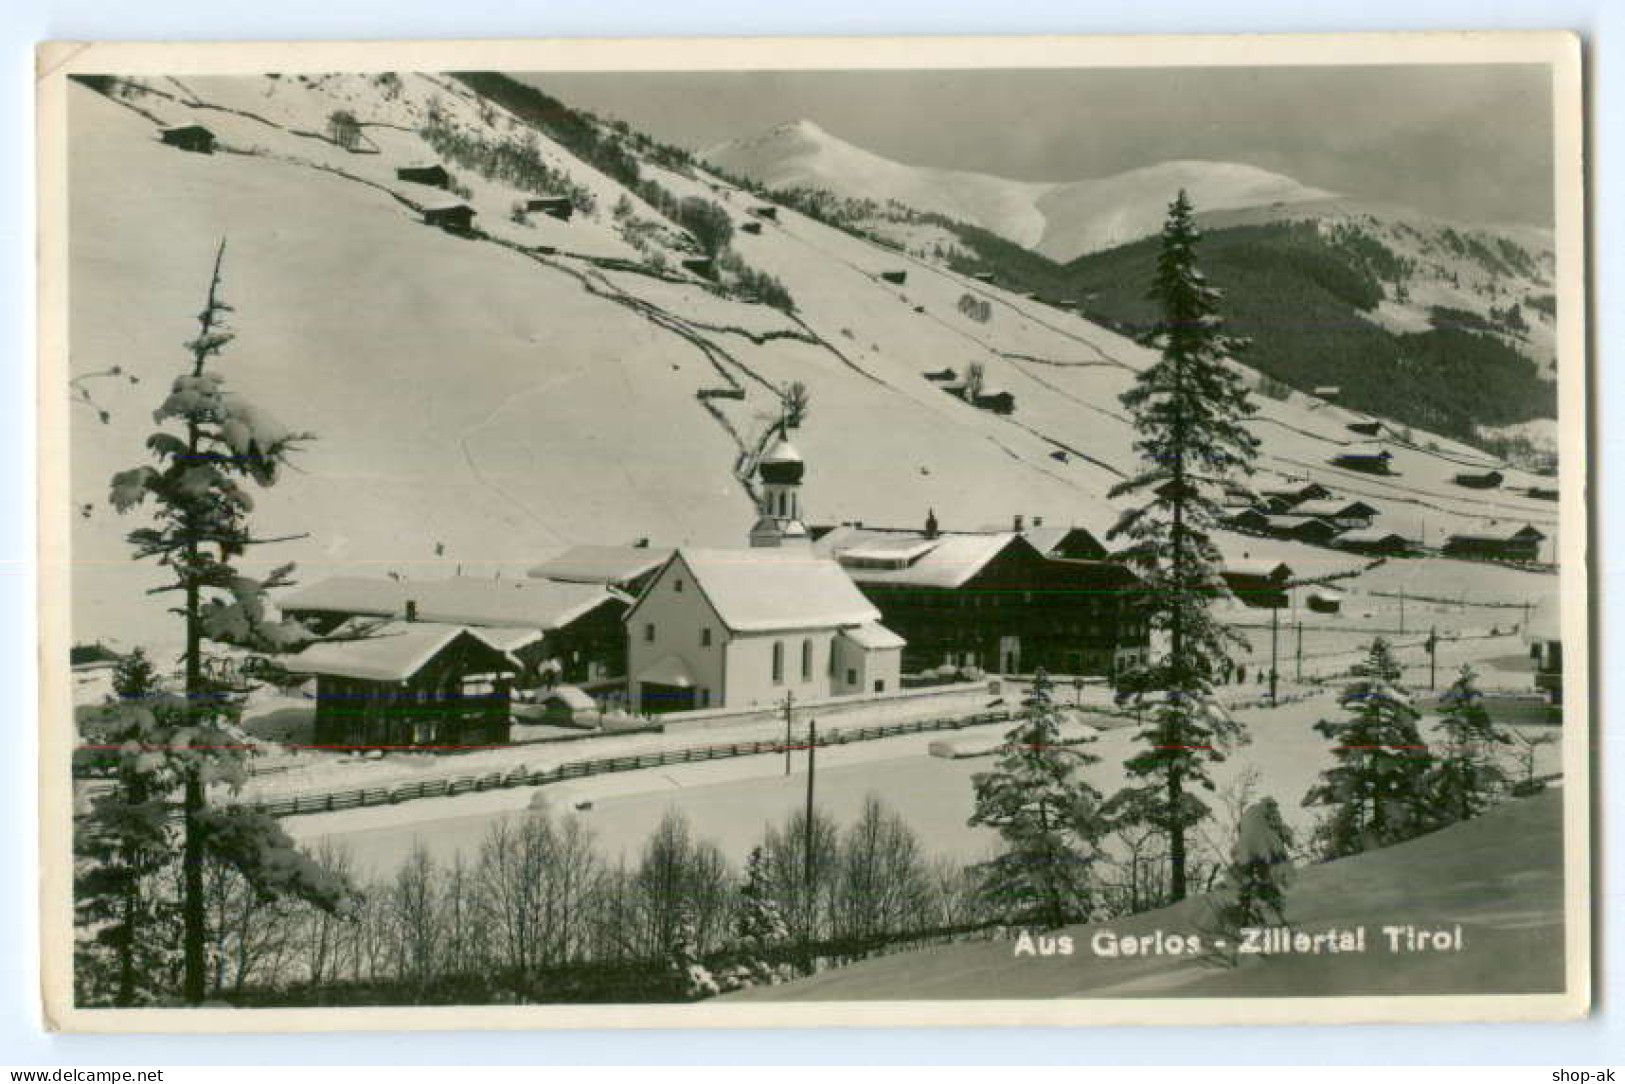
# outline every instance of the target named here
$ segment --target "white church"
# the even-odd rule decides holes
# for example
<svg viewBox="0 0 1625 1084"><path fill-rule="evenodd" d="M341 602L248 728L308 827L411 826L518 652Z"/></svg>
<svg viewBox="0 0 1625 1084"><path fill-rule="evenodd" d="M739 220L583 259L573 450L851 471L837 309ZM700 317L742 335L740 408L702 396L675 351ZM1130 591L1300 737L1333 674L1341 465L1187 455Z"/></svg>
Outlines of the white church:
<svg viewBox="0 0 1625 1084"><path fill-rule="evenodd" d="M835 560L814 554L802 513L801 490L806 464L781 429L778 440L758 464L759 518L749 534L750 549L679 548L671 554L627 613L629 695L634 711L654 714L697 709L773 706L791 694L798 703L838 696L883 694L899 690L903 639L879 623L880 615Z"/></svg>

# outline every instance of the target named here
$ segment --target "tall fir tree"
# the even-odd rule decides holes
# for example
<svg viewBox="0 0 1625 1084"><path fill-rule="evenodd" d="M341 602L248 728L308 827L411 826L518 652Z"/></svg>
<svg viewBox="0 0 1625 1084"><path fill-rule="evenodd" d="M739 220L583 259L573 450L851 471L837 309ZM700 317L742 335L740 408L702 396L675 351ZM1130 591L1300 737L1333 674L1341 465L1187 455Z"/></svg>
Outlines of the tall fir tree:
<svg viewBox="0 0 1625 1084"><path fill-rule="evenodd" d="M1033 923L1052 928L1089 918L1094 906L1092 872L1107 825L1101 815L1101 793L1080 778L1078 772L1100 759L1075 745L1062 745L1060 712L1052 700L1052 682L1042 668L1035 673L1020 722L1007 734L994 770L974 776L975 807L969 824L995 828L1003 838L1004 850L981 868L983 890L990 902L1011 921Z"/></svg>
<svg viewBox="0 0 1625 1084"><path fill-rule="evenodd" d="M787 965L770 963L769 957L789 940L789 928L773 896L772 881L767 858L761 846L756 846L749 853L734 922L734 933L739 955L732 973L733 985L738 987L778 984L791 976Z"/></svg>
<svg viewBox="0 0 1625 1084"><path fill-rule="evenodd" d="M1134 446L1147 466L1140 474L1114 487L1113 496L1142 495L1145 502L1126 510L1108 536L1128 540L1122 555L1139 576L1133 600L1160 642L1144 665L1123 669L1114 679L1120 702L1133 704L1147 719L1139 735L1143 748L1124 764L1132 783L1112 798L1109 811L1125 823L1152 826L1168 838L1171 897L1177 901L1187 895L1187 834L1209 814L1209 806L1192 791L1214 789L1207 767L1223 758L1225 748L1243 738L1240 727L1212 703L1212 685L1230 669L1230 652L1246 642L1214 617L1213 604L1227 593L1220 576L1222 559L1210 536L1222 513L1219 498L1225 480L1251 471L1259 443L1242 422L1256 411L1241 375L1225 360L1245 348L1245 341L1226 335L1219 313L1220 296L1196 265L1198 239L1190 198L1182 191L1168 209L1151 297L1160 304L1161 319L1146 340L1161 353L1121 398L1139 434Z"/></svg>
<svg viewBox="0 0 1625 1084"><path fill-rule="evenodd" d="M1510 786L1510 778L1499 762L1499 755L1510 750L1511 736L1494 726L1476 683L1476 672L1464 664L1450 687L1441 697L1439 730L1442 740L1425 786L1433 802L1436 818L1441 825L1475 818L1500 799Z"/></svg>
<svg viewBox="0 0 1625 1084"><path fill-rule="evenodd" d="M1428 828L1431 813L1427 782L1433 763L1417 726L1420 716L1408 693L1398 684L1402 671L1385 640L1379 636L1370 646L1365 660L1354 668L1354 679L1339 696L1345 718L1318 721L1314 728L1334 743L1334 763L1304 797L1304 806L1325 806L1330 813L1317 829L1316 838L1322 857L1330 859L1354 854L1410 839Z"/></svg>
<svg viewBox="0 0 1625 1084"><path fill-rule="evenodd" d="M225 322L232 309L220 292L225 240L220 241L196 337L185 343L190 360L153 416L159 428L146 441L152 462L117 474L111 481L110 502L122 514L150 501L155 507L152 523L129 532L135 560L153 558L169 572L169 581L154 591L181 597L172 611L184 621L181 691L158 702L113 704L91 726L105 734L119 734L121 787L111 801L131 806L180 794L182 998L198 1004L207 994L204 865L209 858L236 868L261 895L300 897L329 910L344 907L347 887L301 854L273 819L236 805L210 806L210 785L239 786L247 774L244 737L237 727L238 691L216 679L204 645L211 642L254 651L281 652L309 641L309 632L295 622L271 617L267 591L288 582L291 566L276 568L264 580L244 575L233 564L249 547L277 540L254 536L247 521L254 504L246 483L271 487L304 435L285 429L263 410L227 388L223 375L209 368L235 336Z"/></svg>

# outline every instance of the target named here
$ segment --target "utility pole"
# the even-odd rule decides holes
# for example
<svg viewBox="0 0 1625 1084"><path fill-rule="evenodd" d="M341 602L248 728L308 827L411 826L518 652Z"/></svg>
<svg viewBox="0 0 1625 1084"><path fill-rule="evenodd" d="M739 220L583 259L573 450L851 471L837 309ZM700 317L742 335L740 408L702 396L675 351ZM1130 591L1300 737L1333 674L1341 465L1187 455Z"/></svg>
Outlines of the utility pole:
<svg viewBox="0 0 1625 1084"><path fill-rule="evenodd" d="M785 737L785 760L784 773L787 778L791 774L792 762L791 758L793 742L792 725L793 691L787 691L784 703L784 714L786 730Z"/></svg>
<svg viewBox="0 0 1625 1084"><path fill-rule="evenodd" d="M810 899L813 888L814 799L816 746L817 742L816 719L809 720L808 759L804 847L804 880Z"/></svg>
<svg viewBox="0 0 1625 1084"><path fill-rule="evenodd" d="M1272 707L1277 705L1277 687L1278 677L1277 668L1278 618L1279 606L1271 606L1271 664L1269 674L1269 696Z"/></svg>
<svg viewBox="0 0 1625 1084"><path fill-rule="evenodd" d="M1300 618L1296 626L1296 653L1295 680L1300 684L1303 679L1303 626Z"/></svg>
<svg viewBox="0 0 1625 1084"><path fill-rule="evenodd" d="M1435 625L1430 631L1427 643L1427 648L1430 660L1430 680L1429 684L1430 690L1436 690L1436 656L1438 639Z"/></svg>

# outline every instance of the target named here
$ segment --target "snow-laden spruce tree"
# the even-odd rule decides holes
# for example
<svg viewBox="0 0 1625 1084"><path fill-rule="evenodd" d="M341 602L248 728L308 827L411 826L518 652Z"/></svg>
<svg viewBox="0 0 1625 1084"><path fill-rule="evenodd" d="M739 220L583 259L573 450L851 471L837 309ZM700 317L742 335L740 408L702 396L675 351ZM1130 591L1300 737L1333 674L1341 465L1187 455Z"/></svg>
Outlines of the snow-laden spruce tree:
<svg viewBox="0 0 1625 1084"><path fill-rule="evenodd" d="M733 929L738 958L727 976L729 988L734 989L758 985L774 985L792 978L793 970L786 964L771 963L769 958L789 940L789 929L774 897L767 857L761 846L755 846L748 857Z"/></svg>
<svg viewBox="0 0 1625 1084"><path fill-rule="evenodd" d="M1427 788L1433 762L1417 728L1419 714L1409 694L1397 683L1402 672L1385 639L1378 637L1370 646L1365 660L1354 668L1354 681L1344 688L1339 701L1345 717L1317 722L1314 728L1334 743L1335 764L1326 770L1304 798L1304 806L1324 806L1329 814L1315 830L1320 855L1330 860L1410 839L1428 829L1431 804Z"/></svg>
<svg viewBox="0 0 1625 1084"><path fill-rule="evenodd" d="M1463 664L1455 681L1440 699L1440 746L1435 750L1433 766L1425 785L1434 805L1435 818L1440 825L1475 818L1500 799L1511 785L1498 757L1510 748L1511 736L1493 725L1471 667Z"/></svg>
<svg viewBox="0 0 1625 1084"><path fill-rule="evenodd" d="M1075 746L1062 744L1060 712L1052 700L1052 682L1042 669L1037 670L1024 703L1024 713L998 750L995 769L973 776L975 806L969 825L993 827L1003 838L1003 851L981 867L982 888L991 905L1010 922L1029 923L1053 928L1089 918L1094 906L1092 871L1107 826L1101 815L1101 793L1079 777L1080 770L1100 759Z"/></svg>
<svg viewBox="0 0 1625 1084"><path fill-rule="evenodd" d="M1177 901L1187 895L1187 834L1209 814L1209 807L1192 791L1213 789L1207 766L1222 759L1226 746L1242 740L1241 728L1211 704L1212 686L1228 670L1230 651L1246 642L1214 617L1213 604L1227 593L1220 576L1222 559L1210 536L1222 512L1217 498L1226 479L1251 471L1259 442L1242 423L1255 409L1240 375L1225 360L1246 344L1225 334L1218 311L1220 296L1196 266L1197 231L1188 197L1182 190L1167 214L1151 296L1160 304L1160 320L1146 340L1161 351L1159 360L1141 372L1121 401L1132 415L1144 471L1114 488L1112 496L1140 495L1144 502L1127 510L1108 535L1128 540L1122 554L1140 578L1132 600L1150 625L1154 648L1145 665L1122 670L1114 677L1119 701L1133 705L1146 719L1139 736L1143 748L1124 765L1132 783L1110 799L1109 812L1123 824L1152 826L1168 838L1170 896Z"/></svg>
<svg viewBox="0 0 1625 1084"><path fill-rule="evenodd" d="M1247 807L1239 820L1236 836L1221 881L1210 898L1213 920L1209 932L1229 946L1222 954L1231 963L1243 929L1282 924L1285 920L1285 892L1290 879L1292 837L1273 798L1265 797Z"/></svg>
<svg viewBox="0 0 1625 1084"><path fill-rule="evenodd" d="M262 580L242 574L233 564L249 547L273 540L255 537L247 522L254 503L247 485L273 486L290 452L303 438L233 391L210 365L234 338L224 320L231 307L219 293L225 242L221 240L196 336L185 344L190 360L153 416L158 428L145 442L151 462L114 475L109 500L121 514L151 501L152 522L128 533L136 560L153 558L170 573L168 582L154 591L179 596L173 612L185 623L181 686L109 704L81 727L86 742L118 749L118 786L94 803L89 831L175 852L173 819L154 822L154 802L166 808L180 795L179 881L183 970L181 998L196 1005L207 995L204 863L213 860L235 867L262 896L292 896L331 910L344 907L348 887L302 855L273 819L236 805L210 806L207 791L211 785L239 786L247 774L245 738L237 727L237 691L212 678L205 645L210 642L256 651L283 652L310 639L302 625L271 617L266 590L288 582L291 566L279 567Z"/></svg>

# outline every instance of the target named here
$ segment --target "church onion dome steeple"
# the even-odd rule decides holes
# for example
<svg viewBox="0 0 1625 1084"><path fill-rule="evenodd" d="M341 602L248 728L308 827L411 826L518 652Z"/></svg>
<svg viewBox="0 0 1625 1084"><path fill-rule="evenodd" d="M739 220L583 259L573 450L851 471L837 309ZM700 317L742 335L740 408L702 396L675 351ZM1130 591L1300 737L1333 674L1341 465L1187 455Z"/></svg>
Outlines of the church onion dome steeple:
<svg viewBox="0 0 1625 1084"><path fill-rule="evenodd" d="M794 485L800 483L805 469L805 464L800 454L782 434L775 444L760 461L758 467L759 478L765 483Z"/></svg>

